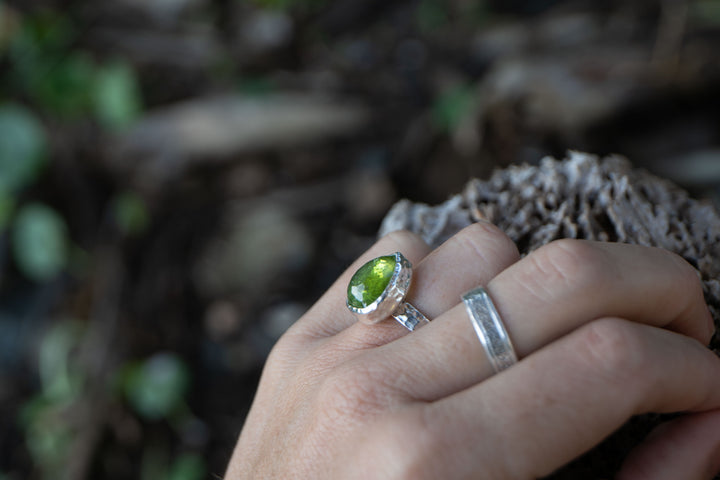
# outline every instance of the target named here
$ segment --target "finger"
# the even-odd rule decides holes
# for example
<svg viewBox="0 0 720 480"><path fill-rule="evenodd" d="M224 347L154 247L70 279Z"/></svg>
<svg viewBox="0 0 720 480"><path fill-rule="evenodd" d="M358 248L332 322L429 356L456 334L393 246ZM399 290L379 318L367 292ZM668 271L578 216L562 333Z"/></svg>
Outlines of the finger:
<svg viewBox="0 0 720 480"><path fill-rule="evenodd" d="M617 480L639 480L643 479L666 480L686 479L691 480L708 480L720 472L720 409L707 412L689 414L662 425L652 432L646 440L631 453L624 463L618 476Z"/></svg>
<svg viewBox="0 0 720 480"><path fill-rule="evenodd" d="M509 267L490 281L487 287L519 356L524 357L588 322L604 316L616 316L657 326L670 326L705 343L710 341L712 321L703 297L701 284L692 267L679 257L665 250L622 244L576 241L562 241L550 244ZM404 373L396 379L396 388L413 398L431 401L464 389L490 376L493 370L475 333L463 304L459 304L418 332L374 353L366 361L387 365ZM418 352L422 352L422 361L418 361Z"/></svg>
<svg viewBox="0 0 720 480"><path fill-rule="evenodd" d="M465 478L482 472L486 478L535 478L544 476L593 447L635 414L650 412L705 411L720 407L720 359L694 339L658 328L612 318L595 321L531 355L513 367L471 388L431 404L424 404L420 409L431 445L422 448L432 448L435 467L449 478ZM496 469L488 472L489 465Z"/></svg>
<svg viewBox="0 0 720 480"><path fill-rule="evenodd" d="M322 338L332 336L354 323L358 319L346 308L346 292L349 281L354 274L363 264L379 256L400 252L415 266L432 250L419 235L408 231L394 231L381 238L346 269L321 298L295 325L291 334L300 334L316 338Z"/></svg>
<svg viewBox="0 0 720 480"><path fill-rule="evenodd" d="M604 316L617 316L652 325L661 326L688 335L707 345L714 329L713 321L703 297L702 285L696 270L680 256L663 249L626 244L568 240L561 240L545 246L527 257L527 262L510 269L489 286L490 295L502 308L500 313L516 319L528 319L521 325L525 339L536 346L540 338L546 342L559 337L579 325L571 319L590 320ZM541 314L543 322L534 321Z"/></svg>
<svg viewBox="0 0 720 480"><path fill-rule="evenodd" d="M479 222L466 227L424 258L415 268L413 274L413 285L406 299L431 320L455 305L460 295L476 285L485 283L520 258L517 248L510 238L498 228L488 222ZM345 346L352 345L356 350L365 347L374 347L388 343L407 334L407 330L394 320L372 325L357 322L333 340Z"/></svg>

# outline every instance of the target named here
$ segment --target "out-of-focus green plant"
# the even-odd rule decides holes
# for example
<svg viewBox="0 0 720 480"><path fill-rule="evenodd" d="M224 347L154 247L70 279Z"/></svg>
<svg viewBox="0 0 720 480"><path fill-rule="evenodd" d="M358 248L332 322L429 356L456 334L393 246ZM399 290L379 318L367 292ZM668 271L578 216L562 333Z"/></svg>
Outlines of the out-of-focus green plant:
<svg viewBox="0 0 720 480"><path fill-rule="evenodd" d="M46 162L47 142L44 129L29 110L19 105L7 104L0 107L0 189L0 233L11 226L13 255L18 268L28 278L38 282L48 281L57 275L66 266L68 257L68 246L67 229L64 219L52 209L39 203L31 203L17 207L17 195L25 188L35 181Z"/></svg>
<svg viewBox="0 0 720 480"><path fill-rule="evenodd" d="M68 404L75 400L83 387L85 375L78 366L73 363L71 357L72 352L79 344L82 334L82 330L76 322L65 321L59 323L43 337L38 354L38 368L41 384L41 390L44 398L58 404Z"/></svg>
<svg viewBox="0 0 720 480"><path fill-rule="evenodd" d="M39 393L26 403L21 411L20 420L29 452L42 480L62 480L65 476L72 448L85 425L78 421L78 407L88 400L89 377L82 363L78 362L76 353L86 339L84 331L78 323L70 321L60 321L42 336L38 351ZM108 388L108 395L125 397L132 408L142 418L153 421L167 419L172 426L174 420L190 418L185 401L189 380L188 368L177 355L170 353L159 353L144 361L129 364L120 378L120 390ZM206 466L199 455L189 452L171 455L172 447L161 438L157 441L147 442L139 475L142 480L200 480L206 476Z"/></svg>
<svg viewBox="0 0 720 480"><path fill-rule="evenodd" d="M47 119L58 118L62 119L93 118L110 132L123 129L132 123L142 111L140 88L135 72L127 62L97 63L88 53L74 49L78 34L68 18L46 10L24 15L0 3L0 27L11 25L10 33L0 32L0 44L11 67L6 76L0 79L1 95L14 95L24 98ZM44 127L28 107L9 103L0 105L0 233L11 231L12 253L16 264L23 275L37 282L48 282L68 265L70 243L64 219L50 207L37 203L22 205L20 193L35 181L48 159L48 144ZM122 226L132 235L146 228L148 215L138 199L124 198L119 204Z"/></svg>
<svg viewBox="0 0 720 480"><path fill-rule="evenodd" d="M6 228L14 211L16 203L15 194L34 180L44 165L46 157L47 144L43 128L30 111L19 105L8 104L0 106L0 171L0 232Z"/></svg>
<svg viewBox="0 0 720 480"><path fill-rule="evenodd" d="M72 353L79 343L82 333L81 329L73 322L64 321L57 324L43 336L39 346L38 359L38 368L40 375L40 392L23 407L20 418L29 452L36 466L40 469L43 480L63 478L62 473L65 469L70 446L77 433L67 415L68 409L80 396L85 384L85 374L72 359Z"/></svg>
<svg viewBox="0 0 720 480"><path fill-rule="evenodd" d="M121 129L127 127L138 117L142 110L138 83L134 71L127 63L115 62L97 69L93 95L95 114L100 122L109 129Z"/></svg>
<svg viewBox="0 0 720 480"><path fill-rule="evenodd" d="M190 453L185 453L181 454L171 461L167 449L161 445L155 445L151 444L146 447L142 462L140 480L200 480L205 478L206 468L204 461L198 455Z"/></svg>
<svg viewBox="0 0 720 480"><path fill-rule="evenodd" d="M459 85L443 92L436 98L432 108L432 118L435 125L441 130L445 132L453 132L464 119L467 115L471 113L475 106L477 101L477 94L474 87L466 85Z"/></svg>
<svg viewBox="0 0 720 480"><path fill-rule="evenodd" d="M142 109L141 95L135 72L128 63L117 60L106 64L99 64L86 52L73 48L77 35L74 27L67 18L47 11L23 17L19 30L9 41L9 58L11 65L10 86L17 93L24 94L46 113L63 118L95 117L105 128L114 129L125 127L137 117Z"/></svg>
<svg viewBox="0 0 720 480"><path fill-rule="evenodd" d="M183 454L176 459L170 468L166 480L200 480L205 477L206 469L205 464L201 457L195 454Z"/></svg>
<svg viewBox="0 0 720 480"><path fill-rule="evenodd" d="M130 191L120 192L113 200L112 205L113 214L117 226L122 233L129 236L141 235L147 228L150 222L150 215L145 201L137 193Z"/></svg>
<svg viewBox="0 0 720 480"><path fill-rule="evenodd" d="M156 354L145 361L129 364L121 378L121 389L132 408L142 417L149 421L167 420L172 424L181 424L191 418L184 399L189 386L189 372L183 361L175 354L165 352ZM161 442L148 444L145 449L141 469L140 480L200 480L206 476L206 466L200 456L190 453L184 453L171 460L167 446Z"/></svg>
<svg viewBox="0 0 720 480"><path fill-rule="evenodd" d="M131 405L139 415L149 420L157 420L167 418L181 412L185 406L184 398L189 386L189 373L186 366L179 357L171 353L159 353L142 362L128 365L122 380L122 390Z"/></svg>
<svg viewBox="0 0 720 480"><path fill-rule="evenodd" d="M25 16L22 20L21 27L10 41L9 59L12 66L11 73L12 87L19 93L24 93L49 113L68 116L80 114L88 108L92 68L90 59L85 55L70 51L74 34L72 26L66 18L45 11L31 16Z"/></svg>
<svg viewBox="0 0 720 480"><path fill-rule="evenodd" d="M43 127L29 110L19 105L13 104L0 105L0 190L9 194L17 191L33 181L41 169L46 158L47 143Z"/></svg>
<svg viewBox="0 0 720 480"><path fill-rule="evenodd" d="M56 276L66 267L68 259L68 249L67 228L62 217L49 207L38 203L32 203L20 207L13 226L12 242L14 258L18 267L25 276L37 282L44 282L50 280Z"/></svg>

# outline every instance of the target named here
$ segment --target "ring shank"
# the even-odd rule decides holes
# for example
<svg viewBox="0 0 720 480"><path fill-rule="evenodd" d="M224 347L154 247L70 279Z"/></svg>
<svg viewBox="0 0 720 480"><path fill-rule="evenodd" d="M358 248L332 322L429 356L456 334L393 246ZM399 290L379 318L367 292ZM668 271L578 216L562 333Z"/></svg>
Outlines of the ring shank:
<svg viewBox="0 0 720 480"><path fill-rule="evenodd" d="M402 302L392 314L393 317L408 330L413 331L429 323L429 320L411 304L407 302Z"/></svg>
<svg viewBox="0 0 720 480"><path fill-rule="evenodd" d="M464 294L462 298L471 321L478 337L485 350L493 368L496 373L510 367L518 361L513 345L498 313L490 297L484 288L478 287Z"/></svg>

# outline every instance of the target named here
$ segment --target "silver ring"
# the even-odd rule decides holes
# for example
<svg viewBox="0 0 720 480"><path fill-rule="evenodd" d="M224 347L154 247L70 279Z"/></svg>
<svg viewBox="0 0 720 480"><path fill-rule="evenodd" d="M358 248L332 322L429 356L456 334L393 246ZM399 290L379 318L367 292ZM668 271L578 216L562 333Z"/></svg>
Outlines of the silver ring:
<svg viewBox="0 0 720 480"><path fill-rule="evenodd" d="M514 348L500 317L487 291L482 287L478 287L464 294L462 298L471 321L478 337L483 346L493 368L496 373L510 367L518 361Z"/></svg>
<svg viewBox="0 0 720 480"><path fill-rule="evenodd" d="M391 316L406 328L411 331L429 323L428 319L412 305L404 300L410 287L412 275L412 265L401 253L397 252L391 255L378 257L368 262L358 269L348 284L346 306L364 323L375 324Z"/></svg>

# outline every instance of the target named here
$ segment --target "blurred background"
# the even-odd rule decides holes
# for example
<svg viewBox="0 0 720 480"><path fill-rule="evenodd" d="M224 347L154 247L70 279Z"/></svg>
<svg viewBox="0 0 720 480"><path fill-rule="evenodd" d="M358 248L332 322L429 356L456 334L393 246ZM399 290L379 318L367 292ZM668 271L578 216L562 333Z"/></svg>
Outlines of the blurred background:
<svg viewBox="0 0 720 480"><path fill-rule="evenodd" d="M670 179L710 202L720 203L720 0L681 1L459 0L0 0L0 480L88 479L195 480L222 476L249 405L265 358L274 342L373 240L383 214L400 197L434 204L459 191L471 176L487 177L493 169L519 163L537 163L545 154L562 158L568 149L625 154L634 164Z"/></svg>

